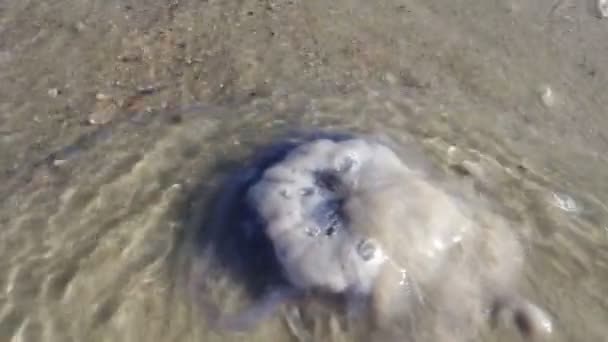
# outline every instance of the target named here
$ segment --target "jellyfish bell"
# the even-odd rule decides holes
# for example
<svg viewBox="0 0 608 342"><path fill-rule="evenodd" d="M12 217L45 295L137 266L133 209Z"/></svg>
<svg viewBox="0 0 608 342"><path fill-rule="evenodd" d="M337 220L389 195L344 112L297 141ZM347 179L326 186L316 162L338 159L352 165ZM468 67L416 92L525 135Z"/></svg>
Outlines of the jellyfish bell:
<svg viewBox="0 0 608 342"><path fill-rule="evenodd" d="M260 216L266 233L274 246L277 258L291 284L302 289L313 288L335 293L350 291L366 293L370 291L373 281L385 259L381 249L366 235L352 229L350 219L344 210L344 206L363 181L358 174L361 168L366 168L374 157L375 147L361 140L347 140L339 143L325 138L298 147L281 162L268 169L261 178L248 192L248 201Z"/></svg>
<svg viewBox="0 0 608 342"><path fill-rule="evenodd" d="M468 310L481 312L484 306L494 307L503 316L511 314L522 331L532 331L550 322L536 307L510 291L520 265L522 253L519 244L505 225L478 222L477 208L461 201L429 176L428 169L417 153L411 161L391 145L370 137L341 136L337 138L320 136L292 145L290 149L253 173L259 175L246 185L241 199L255 216L256 226L267 239L288 287L273 289L248 311L222 321L224 326L250 327L271 313L276 306L305 292L314 291L347 296L357 302L369 298L369 308L378 322L410 320L418 307L439 307L433 330L446 331L453 327L464 328L467 323L453 317L469 317ZM495 261L489 264L481 259L486 257Z"/></svg>

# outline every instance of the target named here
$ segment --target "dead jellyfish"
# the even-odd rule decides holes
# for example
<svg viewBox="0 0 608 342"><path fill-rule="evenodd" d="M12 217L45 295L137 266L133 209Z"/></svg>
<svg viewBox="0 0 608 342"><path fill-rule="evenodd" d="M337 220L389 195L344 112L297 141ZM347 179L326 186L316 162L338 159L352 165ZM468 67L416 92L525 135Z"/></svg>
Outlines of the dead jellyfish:
<svg viewBox="0 0 608 342"><path fill-rule="evenodd" d="M331 294L356 299L367 298L371 304L368 308L378 320L411 320L413 306L431 304L444 309L439 312L453 312L463 317L473 314L465 311L486 306L500 312L511 312L524 337L536 330L546 330L548 320L537 307L524 300L502 285L515 276L518 248L504 250L505 246L516 245L516 239L507 234L501 237L496 245L487 245L492 239L479 238L489 230L463 209L467 208L415 168L389 147L371 138L349 136L319 137L291 145L276 156L253 166L239 186L239 192L227 201L239 201L241 212L248 212L236 224L251 226L250 220L255 222L257 236L261 237L284 282L267 290L251 308L236 315L217 318L216 326L233 329L250 328L271 314L275 308L286 301L310 292ZM499 261L484 270L478 256L482 250L492 251L489 256ZM436 331L453 327L454 319L444 320L438 313ZM467 298L472 304L459 307L460 298ZM230 210L224 210L226 216L231 217ZM253 259L250 252L246 259Z"/></svg>
<svg viewBox="0 0 608 342"><path fill-rule="evenodd" d="M296 148L280 162L270 167L259 180L247 192L248 203L258 214L264 223L264 231L272 243L287 252L276 255L286 277L292 286L305 290L312 289L339 294L355 289L368 291L381 268L382 262L373 262L376 248L365 232L354 230L348 214L344 211L345 205L366 183L359 178L358 172L363 168L382 168L382 161L387 155L392 162L398 158L387 148L373 142L360 139L338 141L319 139ZM290 198L277 195L281 190L301 194ZM395 164L389 164L388 168L394 168Z"/></svg>

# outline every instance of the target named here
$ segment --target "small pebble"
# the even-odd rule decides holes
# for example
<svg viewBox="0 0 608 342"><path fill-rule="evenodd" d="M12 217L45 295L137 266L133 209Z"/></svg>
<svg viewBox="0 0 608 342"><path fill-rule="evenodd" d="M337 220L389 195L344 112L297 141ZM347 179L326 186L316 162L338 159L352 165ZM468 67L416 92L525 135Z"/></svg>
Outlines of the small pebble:
<svg viewBox="0 0 608 342"><path fill-rule="evenodd" d="M555 96L552 90L549 86L545 86L541 91L541 99L543 103L546 107L551 107L555 105L556 101Z"/></svg>
<svg viewBox="0 0 608 342"><path fill-rule="evenodd" d="M88 122L93 125L102 125L107 123L111 121L110 115L106 115L106 113L101 113L97 112L92 114L89 117Z"/></svg>
<svg viewBox="0 0 608 342"><path fill-rule="evenodd" d="M77 32L82 32L86 30L87 26L82 22L80 21L76 23L74 27Z"/></svg>
<svg viewBox="0 0 608 342"><path fill-rule="evenodd" d="M88 118L88 122L93 125L102 125L107 123L111 121L115 117L116 113L116 106L113 104L99 108L97 110L90 114Z"/></svg>
<svg viewBox="0 0 608 342"><path fill-rule="evenodd" d="M450 145L447 150L447 160L450 165L461 163L463 158L459 150L456 146L452 145Z"/></svg>
<svg viewBox="0 0 608 342"><path fill-rule="evenodd" d="M106 94L101 93L97 93L96 96L96 100L101 101L106 101L111 99L111 96L110 96Z"/></svg>
<svg viewBox="0 0 608 342"><path fill-rule="evenodd" d="M597 0L597 8L600 18L608 18L608 0Z"/></svg>
<svg viewBox="0 0 608 342"><path fill-rule="evenodd" d="M390 73L386 73L384 77L385 81L391 85L393 85L397 84L398 80L396 76L394 74Z"/></svg>
<svg viewBox="0 0 608 342"><path fill-rule="evenodd" d="M576 202L573 198L566 194L562 193L553 193L553 197L555 205L562 210L563 210L567 212L578 212L581 210L580 209Z"/></svg>
<svg viewBox="0 0 608 342"><path fill-rule="evenodd" d="M67 160L63 159L54 159L53 162L53 166L58 167L59 167L67 163Z"/></svg>
<svg viewBox="0 0 608 342"><path fill-rule="evenodd" d="M59 90L56 88L52 88L48 90L48 95L53 98L56 98L59 94Z"/></svg>

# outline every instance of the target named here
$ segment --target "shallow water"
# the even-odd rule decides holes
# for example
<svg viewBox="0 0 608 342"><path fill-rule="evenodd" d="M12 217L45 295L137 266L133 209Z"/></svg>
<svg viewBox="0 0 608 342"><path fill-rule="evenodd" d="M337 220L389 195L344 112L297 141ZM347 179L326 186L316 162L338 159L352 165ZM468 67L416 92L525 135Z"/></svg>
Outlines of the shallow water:
<svg viewBox="0 0 608 342"><path fill-rule="evenodd" d="M386 1L381 4L358 0L326 1L175 1L165 4L140 0L128 2L58 1L7 1L0 4L0 171L3 177L0 187L0 341L127 341L148 339L158 341L242 341L242 336L211 333L184 290L192 252L187 243L206 216L205 206L224 175L257 147L290 129L322 127L385 134L397 140L413 139L422 145L429 157L455 179L473 179L515 226L528 231L524 292L555 317L556 341L603 341L608 334L608 209L606 116L608 73L608 22L595 18L587 5L568 1L439 1ZM247 335L247 340L348 340L335 316L313 306L309 311L319 316L297 318L288 310ZM222 271L207 275L215 285L206 295L229 311L249 301L240 285ZM553 97L541 96L549 86ZM104 124L82 124L90 120Z"/></svg>

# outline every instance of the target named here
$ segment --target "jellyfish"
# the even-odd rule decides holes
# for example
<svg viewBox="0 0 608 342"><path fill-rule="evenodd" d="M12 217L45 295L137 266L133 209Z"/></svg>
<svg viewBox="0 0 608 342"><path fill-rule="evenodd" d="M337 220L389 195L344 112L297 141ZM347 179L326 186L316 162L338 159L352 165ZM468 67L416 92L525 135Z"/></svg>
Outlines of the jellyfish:
<svg viewBox="0 0 608 342"><path fill-rule="evenodd" d="M413 331L400 332L413 339L420 329L428 329L437 338L448 336L455 341L455 331L462 331L462 342L475 333L474 326L483 321L490 323L507 320L526 338L549 334L552 330L551 319L543 310L518 294L515 285L524 260L521 245L507 222L482 210L479 203L468 203L432 178L427 171L392 145L374 137L349 135L319 135L276 150L248 169L228 201L238 201L240 210L248 213L237 215L224 207L223 216L239 216L237 234L260 237L263 241L254 251L265 252L283 281L266 289L251 307L233 315L212 314L211 322L219 329L240 331L250 329L269 317L284 303L317 294L345 297L348 313L355 316L366 310L379 329L405 328Z"/></svg>

